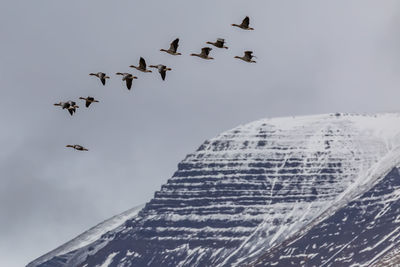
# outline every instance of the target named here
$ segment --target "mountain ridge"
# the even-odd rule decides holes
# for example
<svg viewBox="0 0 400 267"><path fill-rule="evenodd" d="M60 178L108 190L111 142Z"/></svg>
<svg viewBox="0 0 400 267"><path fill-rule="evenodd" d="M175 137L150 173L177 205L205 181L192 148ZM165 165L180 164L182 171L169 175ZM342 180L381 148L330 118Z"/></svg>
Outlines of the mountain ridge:
<svg viewBox="0 0 400 267"><path fill-rule="evenodd" d="M153 266L236 266L251 263L270 249L280 245L329 210L332 205L344 205L358 194L374 185L390 166L397 164L400 140L400 115L391 113L372 115L340 114L341 113L308 116L265 119L238 126L204 142L197 151L186 156L172 177L154 194L154 198L133 218L125 222L124 226L95 242L94 249L88 251L82 248L76 253L55 257L43 265L31 266L49 266L53 263L65 262L61 266L92 266L108 261L113 266L140 266L146 264ZM393 157L395 162L389 160Z"/></svg>

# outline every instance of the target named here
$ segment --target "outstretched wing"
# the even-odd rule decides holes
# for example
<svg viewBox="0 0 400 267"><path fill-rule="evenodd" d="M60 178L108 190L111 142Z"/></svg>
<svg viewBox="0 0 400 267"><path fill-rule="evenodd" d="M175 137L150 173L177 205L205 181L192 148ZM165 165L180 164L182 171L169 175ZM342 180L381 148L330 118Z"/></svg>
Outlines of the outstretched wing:
<svg viewBox="0 0 400 267"><path fill-rule="evenodd" d="M146 69L146 63L143 57L140 57L139 66L140 68L145 69Z"/></svg>
<svg viewBox="0 0 400 267"><path fill-rule="evenodd" d="M92 102L88 101L90 99L88 99L85 104L86 107L88 108Z"/></svg>
<svg viewBox="0 0 400 267"><path fill-rule="evenodd" d="M206 56L208 56L210 51L213 50L209 47L204 47L203 49L202 47L201 54L202 54Z"/></svg>
<svg viewBox="0 0 400 267"><path fill-rule="evenodd" d="M163 81L164 80L165 80L166 75L166 71L165 70L161 70L160 73Z"/></svg>
<svg viewBox="0 0 400 267"><path fill-rule="evenodd" d="M221 38L218 38L216 43L217 47L223 47L223 46L225 42L225 40Z"/></svg>
<svg viewBox="0 0 400 267"><path fill-rule="evenodd" d="M249 23L250 21L248 16L246 16L243 20L241 26L242 26L247 28L249 25Z"/></svg>
<svg viewBox="0 0 400 267"><path fill-rule="evenodd" d="M246 59L247 57L250 61L251 60L253 56L252 55L253 52L251 51L246 51L244 52Z"/></svg>
<svg viewBox="0 0 400 267"><path fill-rule="evenodd" d="M175 39L170 45L170 50L174 52L175 54L179 45L179 38Z"/></svg>
<svg viewBox="0 0 400 267"><path fill-rule="evenodd" d="M103 85L105 85L106 81L107 80L103 77L101 78L100 79Z"/></svg>
<svg viewBox="0 0 400 267"><path fill-rule="evenodd" d="M126 79L126 85L129 91L131 89L132 83L132 79Z"/></svg>
<svg viewBox="0 0 400 267"><path fill-rule="evenodd" d="M73 115L74 111L75 110L71 108L69 109L68 110L71 116Z"/></svg>

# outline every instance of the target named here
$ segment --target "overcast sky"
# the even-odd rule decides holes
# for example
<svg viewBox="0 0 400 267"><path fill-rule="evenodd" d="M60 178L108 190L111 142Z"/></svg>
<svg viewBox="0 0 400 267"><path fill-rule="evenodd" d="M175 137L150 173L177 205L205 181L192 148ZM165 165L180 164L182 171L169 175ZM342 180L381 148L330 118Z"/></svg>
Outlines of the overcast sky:
<svg viewBox="0 0 400 267"><path fill-rule="evenodd" d="M359 0L322 1L318 0L232 1L180 1L86 0L56 1L52 0L22 1L2 1L0 11L0 116L1 120L0 143L0 266L21 266L51 250L105 219L150 200L154 193L175 171L178 162L195 149L205 140L240 124L266 117L337 112L382 112L399 110L400 85L400 2L396 0L375 1ZM101 101L87 109L82 105L73 117L52 104L89 95ZM140 55L150 64L163 63L173 68L163 83L158 73L139 73L127 66L138 63ZM218 37L226 38L229 50L211 50L214 62L188 56ZM129 92L115 72L133 72L139 77ZM176 57L160 52L176 37L181 38L179 50L184 54ZM258 64L249 64L232 58L253 49ZM243 31L230 25L241 21L248 14L255 31ZM111 78L106 86L87 74L100 71L110 74ZM64 146L75 143L85 145L90 152L77 152Z"/></svg>

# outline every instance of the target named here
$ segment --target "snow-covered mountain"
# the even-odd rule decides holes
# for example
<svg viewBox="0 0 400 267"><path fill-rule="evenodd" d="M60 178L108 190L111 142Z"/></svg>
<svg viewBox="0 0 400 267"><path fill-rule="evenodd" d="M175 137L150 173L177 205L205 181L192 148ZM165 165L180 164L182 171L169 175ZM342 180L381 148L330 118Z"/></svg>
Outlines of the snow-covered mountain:
<svg viewBox="0 0 400 267"><path fill-rule="evenodd" d="M59 253L47 254L44 260L32 262L29 266L240 266L244 265L273 266L324 265L369 264L399 261L396 251L400 251L400 179L397 167L400 163L400 114L359 115L345 114L324 115L265 119L235 128L203 143L196 152L188 155L178 166L178 170L136 216L132 217L119 227L108 232L92 243Z"/></svg>

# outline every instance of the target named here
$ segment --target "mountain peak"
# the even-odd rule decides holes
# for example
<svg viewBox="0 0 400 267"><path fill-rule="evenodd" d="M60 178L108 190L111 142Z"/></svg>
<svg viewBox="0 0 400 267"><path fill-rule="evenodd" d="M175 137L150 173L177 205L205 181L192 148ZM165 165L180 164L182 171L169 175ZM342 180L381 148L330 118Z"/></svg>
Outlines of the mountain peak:
<svg viewBox="0 0 400 267"><path fill-rule="evenodd" d="M336 113L320 115L264 119L236 127L204 142L196 152L190 154L178 165L178 169L146 205L137 216L126 221L120 229L110 232L90 245L69 253L55 257L42 264L64 263L58 266L93 266L107 262L114 266L238 266L256 261L270 250L284 245L286 241L315 225L327 216L331 216L359 196L366 193L399 164L400 124L400 115L396 113L365 115Z"/></svg>

